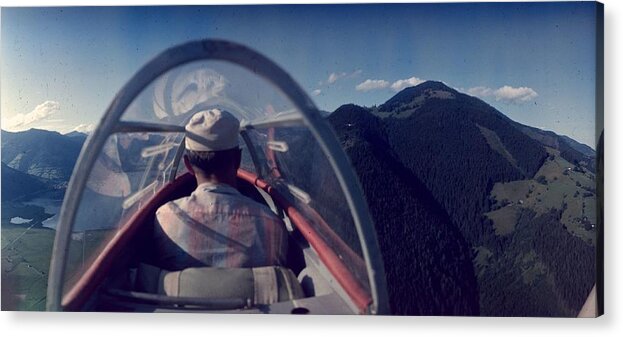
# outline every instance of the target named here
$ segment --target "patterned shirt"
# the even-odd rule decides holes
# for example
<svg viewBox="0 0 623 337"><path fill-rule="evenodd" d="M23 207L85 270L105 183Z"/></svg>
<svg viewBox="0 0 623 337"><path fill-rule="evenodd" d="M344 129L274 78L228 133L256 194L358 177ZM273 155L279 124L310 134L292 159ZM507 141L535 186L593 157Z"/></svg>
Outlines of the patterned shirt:
<svg viewBox="0 0 623 337"><path fill-rule="evenodd" d="M189 196L165 204L157 210L154 231L155 248L160 267L171 270L179 270L191 267L209 266L216 267L255 267L285 264L287 250L287 233L283 222L269 208L250 199L231 186L224 184L203 183Z"/></svg>

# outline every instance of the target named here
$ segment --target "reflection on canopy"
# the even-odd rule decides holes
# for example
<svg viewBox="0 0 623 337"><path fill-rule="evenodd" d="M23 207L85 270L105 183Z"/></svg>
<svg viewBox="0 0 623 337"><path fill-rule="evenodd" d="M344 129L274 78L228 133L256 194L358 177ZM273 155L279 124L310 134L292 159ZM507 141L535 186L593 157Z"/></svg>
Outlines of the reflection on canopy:
<svg viewBox="0 0 623 337"><path fill-rule="evenodd" d="M276 90L273 85L241 68L221 61L198 61L173 69L159 77L142 92L122 116L122 120L174 124L182 126L197 112L213 108L218 108L229 111L239 119L242 125L249 125L255 122L272 120L274 118L282 118L296 113L296 120L302 121L300 112L296 109L283 93Z"/></svg>

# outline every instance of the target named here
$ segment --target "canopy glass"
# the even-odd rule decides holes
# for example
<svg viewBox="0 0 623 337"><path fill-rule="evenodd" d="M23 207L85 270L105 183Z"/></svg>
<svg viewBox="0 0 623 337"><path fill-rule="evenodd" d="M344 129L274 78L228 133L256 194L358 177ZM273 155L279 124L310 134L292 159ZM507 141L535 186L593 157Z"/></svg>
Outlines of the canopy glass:
<svg viewBox="0 0 623 337"><path fill-rule="evenodd" d="M241 121L241 146L244 158L242 168L253 173L273 186L295 206L352 271L363 287L370 289L361 247L351 212L331 165L307 126L300 111L276 87L246 69L220 61L199 61L177 67L161 75L141 92L121 115L120 122L111 131L88 176L72 229L69 258L66 270L66 291L76 281L110 239L167 183L183 172L179 153L183 152L184 125L197 112L208 109L217 108L229 111Z"/></svg>
<svg viewBox="0 0 623 337"><path fill-rule="evenodd" d="M341 261L362 289L371 294L373 311L379 303L379 288L382 304L386 304L383 270L372 222L355 176L331 129L307 96L287 74L267 59L245 47L222 41L205 40L190 43L165 51L141 69L119 93L100 122L99 126L86 142L69 185L61 212L53 254L48 291L48 309L58 310L63 293L69 291L110 242L122 235L124 229L159 192L185 173L182 157L184 153L184 137L193 137L185 133L184 126L196 112L216 108L229 111L241 121L239 143L244 155L241 169L270 186L296 209Z"/></svg>

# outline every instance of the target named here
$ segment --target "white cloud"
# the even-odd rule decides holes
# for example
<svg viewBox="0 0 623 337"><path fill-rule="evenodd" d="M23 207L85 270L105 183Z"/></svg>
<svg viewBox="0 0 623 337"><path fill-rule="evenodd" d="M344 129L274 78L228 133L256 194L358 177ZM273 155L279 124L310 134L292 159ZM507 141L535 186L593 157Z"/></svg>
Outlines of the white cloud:
<svg viewBox="0 0 623 337"><path fill-rule="evenodd" d="M384 80L378 80L368 79L363 82L359 84L356 86L356 90L366 92L372 90L376 90L386 88L391 84L388 81Z"/></svg>
<svg viewBox="0 0 623 337"><path fill-rule="evenodd" d="M498 101L508 104L522 104L533 101L539 95L536 91L528 87L514 87L506 85L496 89L494 89L482 86L473 87L466 90L468 94L482 98L486 98L491 97Z"/></svg>
<svg viewBox="0 0 623 337"><path fill-rule="evenodd" d="M317 96L321 94L322 92L322 90L321 89L317 89L312 91L312 96Z"/></svg>
<svg viewBox="0 0 623 337"><path fill-rule="evenodd" d="M494 95L497 101L503 101L508 103L519 104L529 102L534 100L538 95L536 91L531 88L527 87L520 87L516 88L506 85L494 91Z"/></svg>
<svg viewBox="0 0 623 337"><path fill-rule="evenodd" d="M327 84L333 84L339 80L345 78L353 78L358 76L362 73L362 69L357 69L351 73L343 72L332 72L329 76L327 80Z"/></svg>
<svg viewBox="0 0 623 337"><path fill-rule="evenodd" d="M327 81L329 84L333 84L334 83L339 79L345 76L347 74L343 73L339 73L341 74L335 73L331 73L328 78Z"/></svg>
<svg viewBox="0 0 623 337"><path fill-rule="evenodd" d="M60 103L53 101L45 101L45 102L35 107L31 112L24 114L19 113L13 117L9 118L4 127L9 130L16 131L21 131L29 128L29 126L37 122L42 121L59 111L60 107Z"/></svg>
<svg viewBox="0 0 623 337"><path fill-rule="evenodd" d="M73 132L74 131L89 134L95 130L95 124L91 123L89 124L81 124L77 126L69 132Z"/></svg>
<svg viewBox="0 0 623 337"><path fill-rule="evenodd" d="M398 80L391 84L391 88L395 91L399 91L403 89L408 87L415 86L424 82L426 81L416 77L410 77L412 78Z"/></svg>

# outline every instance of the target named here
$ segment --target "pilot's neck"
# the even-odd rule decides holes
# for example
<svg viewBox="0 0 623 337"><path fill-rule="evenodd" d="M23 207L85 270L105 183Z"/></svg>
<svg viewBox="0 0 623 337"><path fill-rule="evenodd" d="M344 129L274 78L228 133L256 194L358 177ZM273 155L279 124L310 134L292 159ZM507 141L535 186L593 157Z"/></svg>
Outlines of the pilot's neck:
<svg viewBox="0 0 623 337"><path fill-rule="evenodd" d="M235 175L213 175L215 174L208 175L200 174L196 174L195 177L197 181L197 186L205 183L209 183L214 185L221 184L226 184L234 188L237 188L237 180Z"/></svg>

